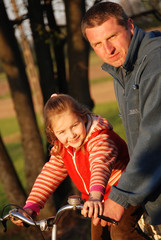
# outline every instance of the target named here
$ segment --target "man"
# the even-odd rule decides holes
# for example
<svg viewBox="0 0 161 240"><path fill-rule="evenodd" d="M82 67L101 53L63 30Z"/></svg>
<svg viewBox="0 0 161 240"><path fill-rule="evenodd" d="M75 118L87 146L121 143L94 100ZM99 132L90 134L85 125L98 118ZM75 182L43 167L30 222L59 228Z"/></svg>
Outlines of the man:
<svg viewBox="0 0 161 240"><path fill-rule="evenodd" d="M127 141L130 157L130 161L117 186L112 187L109 197L104 204L104 215L119 221L123 216L125 209L128 209L130 205L135 206L141 204L148 215L146 221L151 224L156 225L161 224L161 32L157 31L148 33L138 28L126 14L120 5L112 2L103 2L95 5L87 11L82 21L82 32L84 36L89 42L96 53L104 62L101 68L113 76L115 92L124 126L126 133ZM105 226L106 222L102 220L102 225Z"/></svg>

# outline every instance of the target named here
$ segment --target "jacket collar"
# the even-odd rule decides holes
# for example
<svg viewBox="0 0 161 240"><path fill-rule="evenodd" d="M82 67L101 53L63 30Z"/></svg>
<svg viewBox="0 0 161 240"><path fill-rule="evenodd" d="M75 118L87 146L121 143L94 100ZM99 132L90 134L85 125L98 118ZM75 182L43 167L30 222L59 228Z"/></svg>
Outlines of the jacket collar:
<svg viewBox="0 0 161 240"><path fill-rule="evenodd" d="M145 32L137 27L135 27L134 35L133 35L129 48L125 61L123 67L126 71L130 71L132 70L135 63L138 55L138 51L140 47L140 45L145 35Z"/></svg>

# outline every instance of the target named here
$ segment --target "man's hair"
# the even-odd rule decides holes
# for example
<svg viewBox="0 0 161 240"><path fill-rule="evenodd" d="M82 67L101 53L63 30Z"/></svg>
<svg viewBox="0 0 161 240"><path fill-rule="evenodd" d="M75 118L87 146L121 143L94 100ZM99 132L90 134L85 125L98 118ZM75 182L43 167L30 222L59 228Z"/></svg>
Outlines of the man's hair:
<svg viewBox="0 0 161 240"><path fill-rule="evenodd" d="M121 6L121 5L118 4L113 2L100 2L102 3L98 3L91 7L86 13L82 20L81 27L83 35L87 40L85 31L87 27L88 28L92 28L98 26L99 26L109 19L111 17L117 18L116 19L119 25L124 26L126 29L128 26L128 17L127 15Z"/></svg>

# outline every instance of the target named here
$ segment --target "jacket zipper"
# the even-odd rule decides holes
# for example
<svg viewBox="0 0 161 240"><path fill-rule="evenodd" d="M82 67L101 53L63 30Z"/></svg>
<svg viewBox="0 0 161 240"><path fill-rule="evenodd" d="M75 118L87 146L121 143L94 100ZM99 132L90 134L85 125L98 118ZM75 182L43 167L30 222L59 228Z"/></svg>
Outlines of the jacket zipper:
<svg viewBox="0 0 161 240"><path fill-rule="evenodd" d="M83 183L86 193L89 195L89 193L87 189L86 185L78 169L76 164L75 157L76 154L75 151L73 156L69 151L69 153L72 157L75 168L77 173L81 179Z"/></svg>

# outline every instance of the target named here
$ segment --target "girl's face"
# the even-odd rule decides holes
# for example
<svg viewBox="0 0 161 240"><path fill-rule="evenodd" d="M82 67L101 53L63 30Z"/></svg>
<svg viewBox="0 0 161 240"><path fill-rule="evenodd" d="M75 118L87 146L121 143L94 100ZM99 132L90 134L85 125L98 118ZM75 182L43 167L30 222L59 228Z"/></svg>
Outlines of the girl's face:
<svg viewBox="0 0 161 240"><path fill-rule="evenodd" d="M86 129L84 120L80 117L70 111L65 111L65 112L58 114L57 115L52 117L51 124L52 130L53 130L55 135L57 138L65 147L70 146L76 149L80 147L82 144L86 136Z"/></svg>

